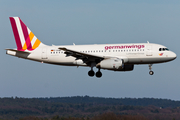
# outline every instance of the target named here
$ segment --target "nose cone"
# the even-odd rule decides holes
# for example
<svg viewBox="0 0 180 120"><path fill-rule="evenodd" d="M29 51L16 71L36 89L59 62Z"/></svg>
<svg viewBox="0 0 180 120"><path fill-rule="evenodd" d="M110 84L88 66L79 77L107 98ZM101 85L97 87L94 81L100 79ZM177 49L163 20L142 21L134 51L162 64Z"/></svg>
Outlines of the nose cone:
<svg viewBox="0 0 180 120"><path fill-rule="evenodd" d="M173 52L172 51L169 57L171 57L172 60L176 59L177 55Z"/></svg>

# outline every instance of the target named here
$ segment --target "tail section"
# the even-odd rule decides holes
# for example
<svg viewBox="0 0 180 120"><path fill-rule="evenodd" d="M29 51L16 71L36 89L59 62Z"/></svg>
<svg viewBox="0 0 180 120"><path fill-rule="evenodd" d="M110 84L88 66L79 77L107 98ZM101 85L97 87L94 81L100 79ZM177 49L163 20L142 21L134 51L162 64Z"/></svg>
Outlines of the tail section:
<svg viewBox="0 0 180 120"><path fill-rule="evenodd" d="M31 31L22 21L19 17L10 17L10 20L11 24L15 39L17 47L18 52L19 51L23 51L27 50L32 51L39 47L40 46L44 45Z"/></svg>

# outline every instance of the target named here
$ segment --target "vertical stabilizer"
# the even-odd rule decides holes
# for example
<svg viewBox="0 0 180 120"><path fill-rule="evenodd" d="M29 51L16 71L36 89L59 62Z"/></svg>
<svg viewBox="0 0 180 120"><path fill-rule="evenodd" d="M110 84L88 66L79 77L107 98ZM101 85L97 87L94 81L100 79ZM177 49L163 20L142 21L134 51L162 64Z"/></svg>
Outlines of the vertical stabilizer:
<svg viewBox="0 0 180 120"><path fill-rule="evenodd" d="M32 51L39 47L40 46L44 45L31 31L22 21L19 17L10 17L10 20L11 24L15 39L17 47L18 52L19 51L23 51L27 50Z"/></svg>

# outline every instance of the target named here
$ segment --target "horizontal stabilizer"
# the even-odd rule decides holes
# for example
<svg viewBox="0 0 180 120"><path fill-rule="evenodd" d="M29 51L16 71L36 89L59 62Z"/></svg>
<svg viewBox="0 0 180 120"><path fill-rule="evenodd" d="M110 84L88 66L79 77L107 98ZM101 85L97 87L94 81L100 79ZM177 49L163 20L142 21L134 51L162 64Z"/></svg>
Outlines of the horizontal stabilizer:
<svg viewBox="0 0 180 120"><path fill-rule="evenodd" d="M7 50L16 52L23 53L29 53L31 52L25 51L21 51L13 49L4 49Z"/></svg>

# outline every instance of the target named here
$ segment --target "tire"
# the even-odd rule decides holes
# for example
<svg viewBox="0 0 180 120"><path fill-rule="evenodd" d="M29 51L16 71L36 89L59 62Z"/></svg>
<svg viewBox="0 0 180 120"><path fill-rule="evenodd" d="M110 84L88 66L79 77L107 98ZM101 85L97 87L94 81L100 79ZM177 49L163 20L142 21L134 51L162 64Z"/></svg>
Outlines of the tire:
<svg viewBox="0 0 180 120"><path fill-rule="evenodd" d="M94 72L93 70L90 70L88 73L89 76L92 77L93 77L95 73Z"/></svg>
<svg viewBox="0 0 180 120"><path fill-rule="evenodd" d="M149 74L152 75L155 73L152 71L150 71Z"/></svg>
<svg viewBox="0 0 180 120"><path fill-rule="evenodd" d="M102 73L99 71L97 72L96 73L96 77L98 77L98 78L102 77Z"/></svg>

